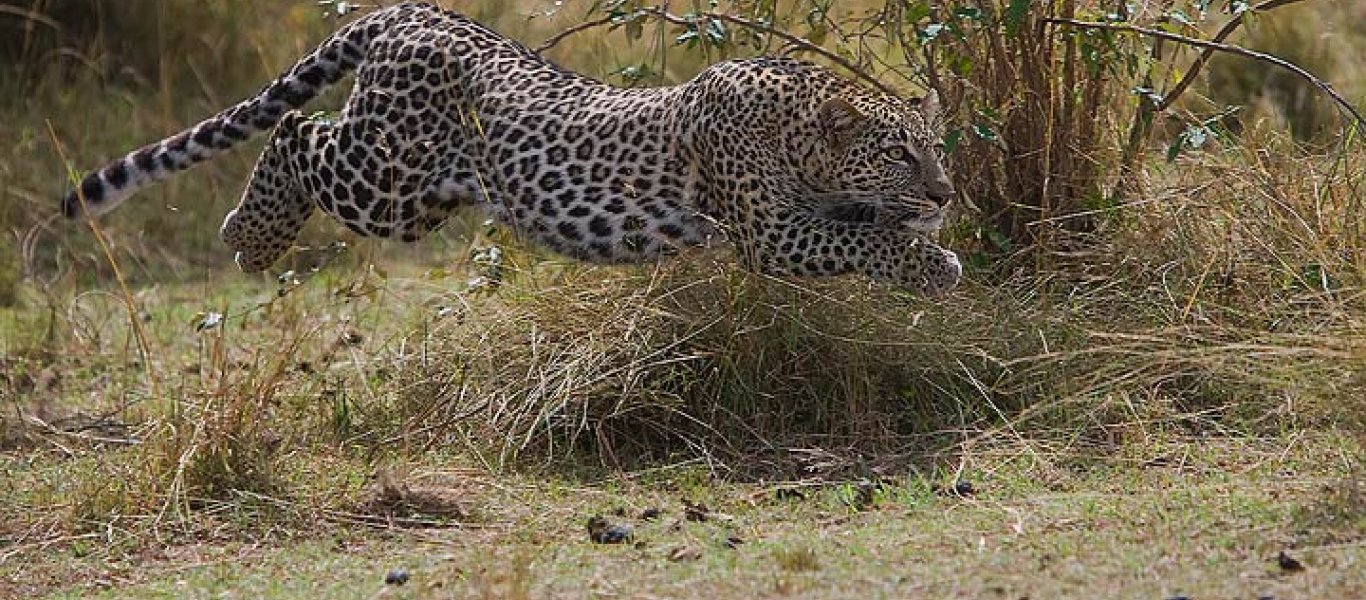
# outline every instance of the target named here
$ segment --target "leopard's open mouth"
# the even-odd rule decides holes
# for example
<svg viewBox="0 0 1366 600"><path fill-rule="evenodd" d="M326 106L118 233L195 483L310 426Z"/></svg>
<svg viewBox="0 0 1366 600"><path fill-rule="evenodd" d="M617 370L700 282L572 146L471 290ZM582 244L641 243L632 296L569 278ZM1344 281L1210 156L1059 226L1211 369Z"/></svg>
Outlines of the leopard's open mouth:
<svg viewBox="0 0 1366 600"><path fill-rule="evenodd" d="M850 223L858 223L890 228L904 228L927 232L937 231L943 224L945 216L945 207L931 200L906 195L896 196L864 192L835 192L814 195L814 215L820 218Z"/></svg>

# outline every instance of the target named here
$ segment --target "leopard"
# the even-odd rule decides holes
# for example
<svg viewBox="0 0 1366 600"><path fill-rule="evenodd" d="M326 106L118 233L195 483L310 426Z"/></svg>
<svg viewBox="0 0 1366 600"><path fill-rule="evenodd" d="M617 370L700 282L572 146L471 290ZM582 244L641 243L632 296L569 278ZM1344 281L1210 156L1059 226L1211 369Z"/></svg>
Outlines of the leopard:
<svg viewBox="0 0 1366 600"><path fill-rule="evenodd" d="M226 152L259 134L270 133L237 205L224 218L218 234L243 272L266 271L291 249L312 215L321 211L360 236L417 242L465 207L476 208L531 242L570 258L604 264L649 263L691 248L728 245L744 268L777 276L816 277L855 274L927 296L943 295L956 287L963 271L956 254L933 241L956 191L945 169L938 93L906 98L869 88L812 62L780 55L731 59L713 64L683 84L653 87L618 87L559 66L524 45L458 13L426 2L402 2L364 14L346 23L259 93L165 139L141 147L87 175L61 199L67 218L95 218L112 210L139 190ZM339 113L303 113L306 104L349 75L355 80ZM890 222L867 214L896 214Z"/></svg>

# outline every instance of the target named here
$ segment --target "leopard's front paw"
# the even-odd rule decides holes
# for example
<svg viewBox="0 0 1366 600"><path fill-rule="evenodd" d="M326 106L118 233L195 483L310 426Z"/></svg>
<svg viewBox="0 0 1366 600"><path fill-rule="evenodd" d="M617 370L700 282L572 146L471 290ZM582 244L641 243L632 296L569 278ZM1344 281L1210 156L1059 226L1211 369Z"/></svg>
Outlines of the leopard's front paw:
<svg viewBox="0 0 1366 600"><path fill-rule="evenodd" d="M962 266L956 254L926 239L920 239L917 244L918 264L911 267L919 272L911 279L920 292L928 297L938 297L946 294L956 287L962 275Z"/></svg>

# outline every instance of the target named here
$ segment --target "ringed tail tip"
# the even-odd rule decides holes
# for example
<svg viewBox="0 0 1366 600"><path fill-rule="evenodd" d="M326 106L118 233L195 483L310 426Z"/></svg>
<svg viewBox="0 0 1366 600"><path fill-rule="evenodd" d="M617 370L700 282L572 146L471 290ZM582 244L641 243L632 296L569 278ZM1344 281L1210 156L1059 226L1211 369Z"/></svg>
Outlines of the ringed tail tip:
<svg viewBox="0 0 1366 600"><path fill-rule="evenodd" d="M96 215L100 213L99 206L103 204L105 188L98 173L91 173L82 180L79 188L69 191L62 200L62 212L67 219L75 219L84 214Z"/></svg>
<svg viewBox="0 0 1366 600"><path fill-rule="evenodd" d="M137 187L133 181L125 161L119 160L99 170L91 172L82 179L78 188L70 190L62 199L62 214L69 219L75 219L83 215L94 217L102 215L110 211L123 201Z"/></svg>

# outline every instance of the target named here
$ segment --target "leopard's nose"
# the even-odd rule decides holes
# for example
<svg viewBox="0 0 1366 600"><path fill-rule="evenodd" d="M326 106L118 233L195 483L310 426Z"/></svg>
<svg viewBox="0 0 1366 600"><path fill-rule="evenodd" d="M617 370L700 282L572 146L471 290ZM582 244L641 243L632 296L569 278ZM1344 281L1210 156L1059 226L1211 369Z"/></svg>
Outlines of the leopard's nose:
<svg viewBox="0 0 1366 600"><path fill-rule="evenodd" d="M946 180L940 181L934 181L927 185L925 191L927 197L938 206L943 207L950 203L956 194L956 191L952 184Z"/></svg>

